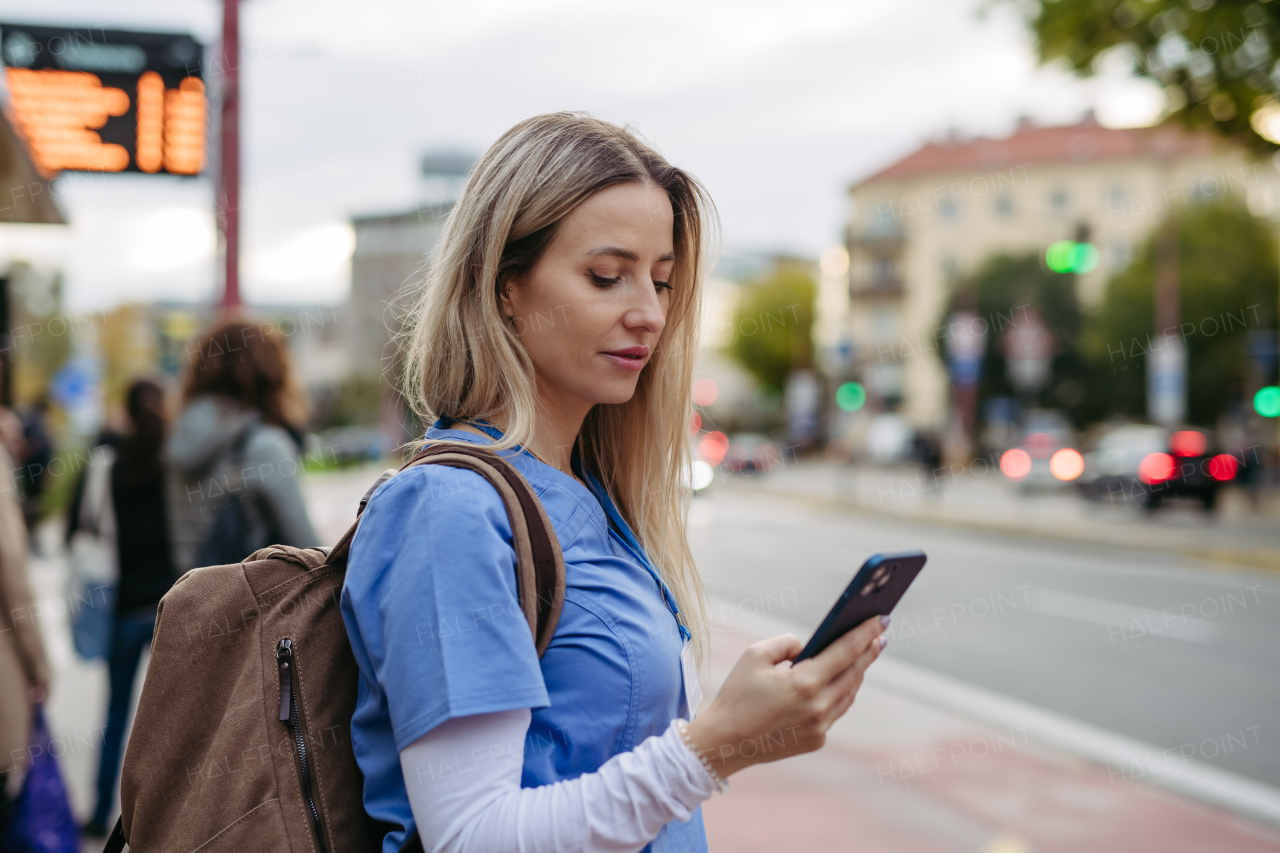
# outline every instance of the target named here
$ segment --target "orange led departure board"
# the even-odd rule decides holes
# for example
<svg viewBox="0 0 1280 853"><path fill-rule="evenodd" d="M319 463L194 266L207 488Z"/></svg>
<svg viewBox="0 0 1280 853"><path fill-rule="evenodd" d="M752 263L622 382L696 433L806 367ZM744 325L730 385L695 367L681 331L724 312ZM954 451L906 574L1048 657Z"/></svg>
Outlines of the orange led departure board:
<svg viewBox="0 0 1280 853"><path fill-rule="evenodd" d="M4 61L10 120L29 146L34 162L48 176L64 170L160 173L195 175L206 165L206 131L208 108L203 79L203 48L189 36L94 29L76 29L0 24L0 57Z"/></svg>

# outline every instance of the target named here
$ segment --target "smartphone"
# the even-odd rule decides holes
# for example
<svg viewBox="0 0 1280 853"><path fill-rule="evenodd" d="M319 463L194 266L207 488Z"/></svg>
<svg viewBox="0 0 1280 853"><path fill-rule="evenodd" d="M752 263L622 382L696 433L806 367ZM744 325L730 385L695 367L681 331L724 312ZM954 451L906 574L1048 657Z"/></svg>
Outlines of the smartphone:
<svg viewBox="0 0 1280 853"><path fill-rule="evenodd" d="M876 554L866 560L794 662L798 662L817 655L836 640L871 617L890 613L928 560L924 552L913 550L900 552Z"/></svg>

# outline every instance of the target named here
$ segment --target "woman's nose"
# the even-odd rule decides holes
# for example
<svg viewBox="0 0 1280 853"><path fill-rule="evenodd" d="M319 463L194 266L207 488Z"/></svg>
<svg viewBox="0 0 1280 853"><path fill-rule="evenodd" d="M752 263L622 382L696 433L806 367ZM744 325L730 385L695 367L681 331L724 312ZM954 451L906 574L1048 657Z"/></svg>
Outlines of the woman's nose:
<svg viewBox="0 0 1280 853"><path fill-rule="evenodd" d="M656 289L650 281L641 282L637 290L637 296L623 317L624 325L629 328L646 330L656 335L661 333L665 325L665 311L661 303Z"/></svg>

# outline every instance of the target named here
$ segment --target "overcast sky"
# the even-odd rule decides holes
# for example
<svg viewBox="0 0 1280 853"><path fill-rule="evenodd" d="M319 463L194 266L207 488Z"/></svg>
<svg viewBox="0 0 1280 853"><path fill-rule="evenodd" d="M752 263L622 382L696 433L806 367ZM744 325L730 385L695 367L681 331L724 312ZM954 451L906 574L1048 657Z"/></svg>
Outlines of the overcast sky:
<svg viewBox="0 0 1280 853"><path fill-rule="evenodd" d="M481 0L447 4L417 0L244 0L243 11L244 290L249 301L339 302L347 292L350 215L411 208L423 189L416 170L419 153L444 147L480 152L508 127L531 114L576 108L635 126L671 160L704 180L720 209L725 254L781 250L815 255L840 239L844 187L954 126L966 134L1006 134L1021 113L1047 123L1073 122L1090 106L1114 123L1139 123L1151 117L1153 100L1143 85L1119 78L1079 82L1058 69L1037 69L1025 33L1006 8L979 16L979 0L860 0L856 2L681 0L604 4L590 0ZM216 282L209 179L79 174L60 178L59 201L73 224L67 229L0 226L0 257L23 257L65 269L71 306L82 309L157 298L208 298ZM207 0L0 0L0 21L189 32L212 48L219 36L221 5Z"/></svg>

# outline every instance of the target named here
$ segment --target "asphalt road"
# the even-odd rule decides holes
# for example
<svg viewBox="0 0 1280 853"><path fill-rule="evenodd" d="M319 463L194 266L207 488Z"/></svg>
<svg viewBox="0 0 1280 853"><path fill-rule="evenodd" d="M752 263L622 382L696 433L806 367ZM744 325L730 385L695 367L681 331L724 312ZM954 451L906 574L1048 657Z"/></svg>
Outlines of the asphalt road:
<svg viewBox="0 0 1280 853"><path fill-rule="evenodd" d="M710 593L723 606L767 614L812 631L863 560L876 551L922 548L930 556L928 565L894 613L888 653L937 672L1169 750L1174 757L1185 756L1280 787L1280 574L1212 565L1171 554L1072 544L831 510L743 489L728 489L697 500L691 520L691 542Z"/></svg>

